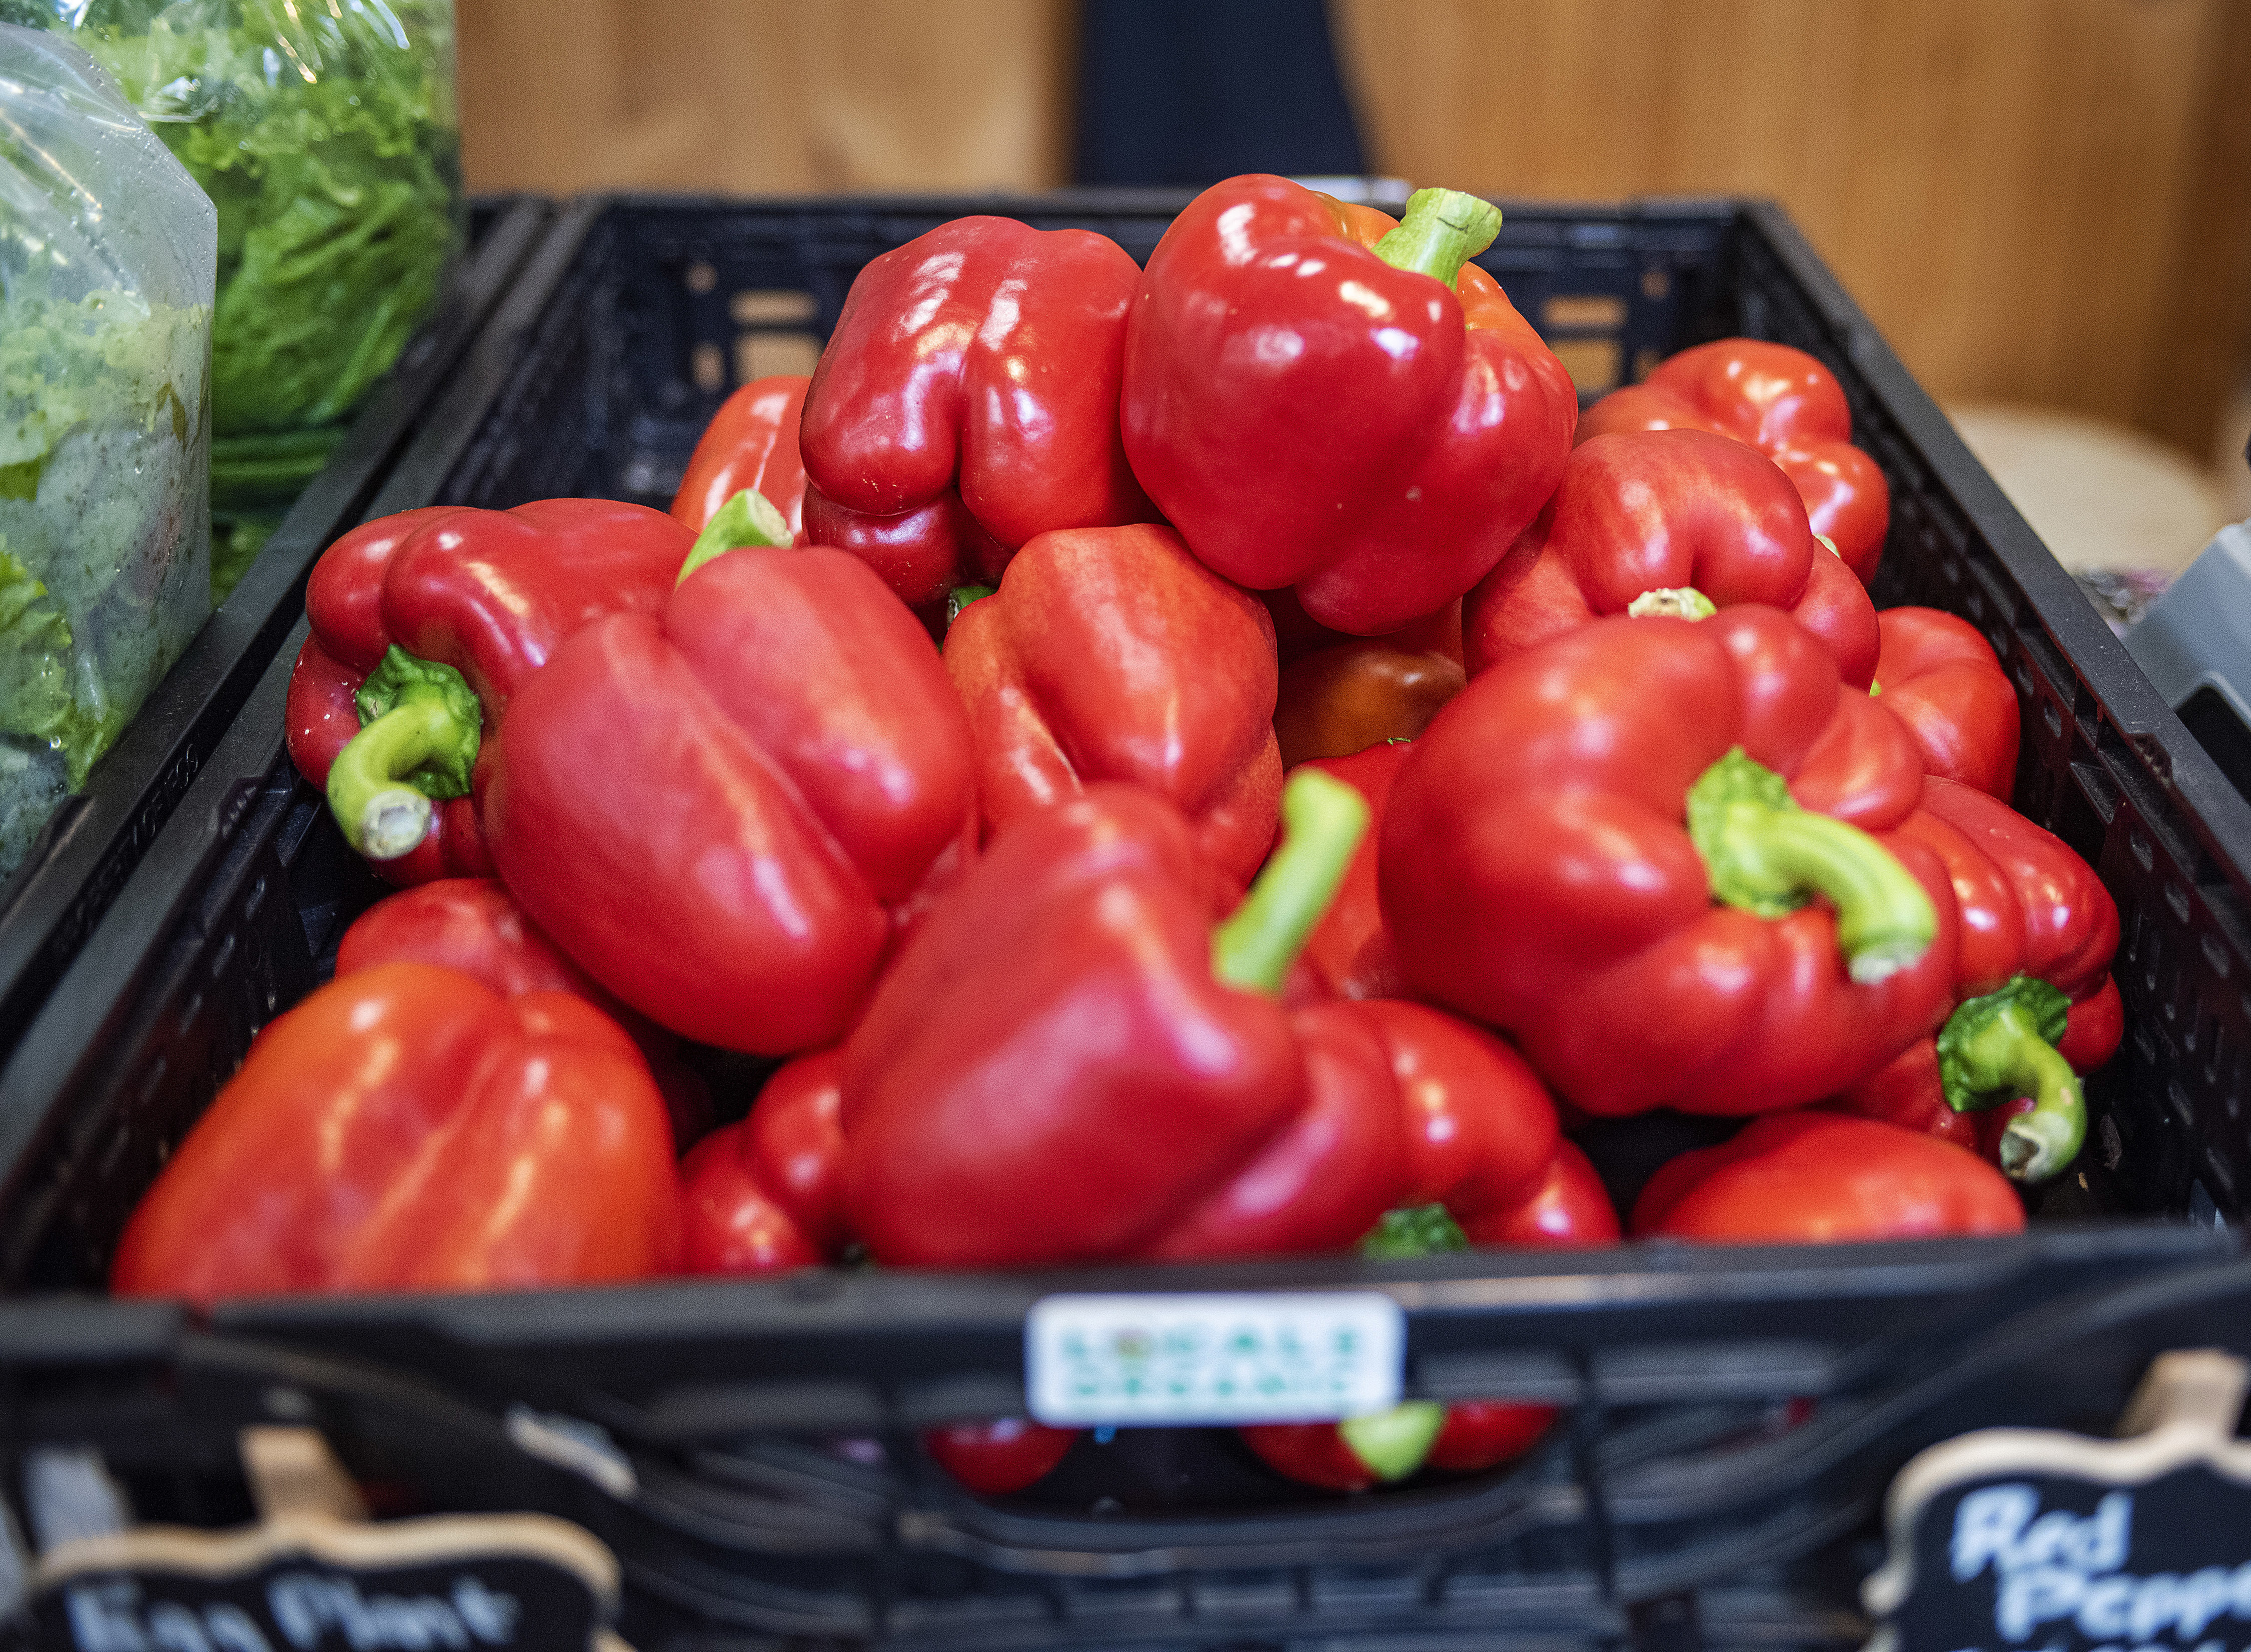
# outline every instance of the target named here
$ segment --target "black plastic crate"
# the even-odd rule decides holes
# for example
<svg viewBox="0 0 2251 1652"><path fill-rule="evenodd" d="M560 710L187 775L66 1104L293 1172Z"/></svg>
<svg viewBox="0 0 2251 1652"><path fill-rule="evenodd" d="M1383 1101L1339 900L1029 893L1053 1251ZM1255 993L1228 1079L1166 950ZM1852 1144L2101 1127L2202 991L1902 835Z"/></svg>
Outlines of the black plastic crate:
<svg viewBox="0 0 2251 1652"><path fill-rule="evenodd" d="M2167 1290L2238 1304L2249 1285L2230 1265L2251 1159L2241 1120L2250 1001L2251 808L2230 788L1803 240L1771 205L1708 199L1604 207L1517 204L1484 262L1596 387L1700 340L1745 331L1807 348L1837 370L1894 495L1880 602L1925 601L1971 618L1996 645L2026 701L2017 803L2094 860L2121 904L2127 1046L2093 1089L2086 1165L2042 1198L2045 1221L2022 1238L1793 1249L1700 1250L1666 1243L1588 1255L1486 1253L1383 1266L1344 1260L1035 1276L844 1273L523 1295L246 1302L209 1317L90 1298L132 1202L265 1022L314 985L344 923L382 893L286 761L280 729L294 631L59 990L0 1071L0 1281L22 1294L0 1317L0 1378L13 1439L97 1443L149 1515L216 1519L241 1506L231 1432L244 1420L314 1418L365 1475L442 1507L544 1506L586 1522L625 1559L635 1643L698 1647L876 1638L903 1645L1462 1644L1848 1645L1869 1517L1887 1476L1922 1443L1988 1420L2107 1423L2146 1357L2197 1321ZM1101 230L1145 258L1184 195L1090 192L1026 199L752 203L628 197L580 202L558 218L370 508L589 494L665 503L702 425L740 375L810 354L868 258L971 210ZM913 1446L915 1430L943 1419L1022 1411L1025 1310L1066 1280L1070 1289L1373 1287L1408 1311L1409 1391L1435 1399L1511 1396L1567 1408L1548 1441L1513 1469L1347 1501L1288 1488L1222 1431L1147 1431L1083 1441L1048 1483L993 1504L960 1494ZM580 1423L607 1445L559 1444Z"/></svg>
<svg viewBox="0 0 2251 1652"><path fill-rule="evenodd" d="M303 580L322 549L360 518L406 439L553 216L551 202L518 195L475 203L470 213L471 252L447 283L434 313L369 396L326 467L305 488L250 569L197 634L78 794L65 800L16 873L0 884L0 1049L5 1049L25 1027L184 795L302 608Z"/></svg>

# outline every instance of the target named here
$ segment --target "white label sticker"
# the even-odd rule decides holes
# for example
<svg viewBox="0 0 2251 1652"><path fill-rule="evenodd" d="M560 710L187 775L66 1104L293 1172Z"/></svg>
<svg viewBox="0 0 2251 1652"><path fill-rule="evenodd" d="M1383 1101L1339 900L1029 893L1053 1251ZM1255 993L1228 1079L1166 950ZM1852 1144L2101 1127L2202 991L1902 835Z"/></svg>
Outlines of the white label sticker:
<svg viewBox="0 0 2251 1652"><path fill-rule="evenodd" d="M1379 1292L1165 1295L1074 1295L1049 1296L1035 1303L1027 1319L1027 1386L1030 1411L1040 1422L1060 1427L1166 1424L1203 1425L1335 1420L1387 1408L1401 1398L1405 1342L1403 1313L1396 1300Z"/></svg>

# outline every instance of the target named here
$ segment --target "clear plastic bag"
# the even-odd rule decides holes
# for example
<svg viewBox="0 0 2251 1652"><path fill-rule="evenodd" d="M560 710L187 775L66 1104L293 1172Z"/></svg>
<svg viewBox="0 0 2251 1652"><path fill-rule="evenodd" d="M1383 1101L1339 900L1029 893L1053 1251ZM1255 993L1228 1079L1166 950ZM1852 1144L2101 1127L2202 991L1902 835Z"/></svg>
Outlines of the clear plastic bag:
<svg viewBox="0 0 2251 1652"><path fill-rule="evenodd" d="M17 870L46 819L107 750L209 613L208 440L216 221L211 202L84 52L46 34L0 24L0 879Z"/></svg>
<svg viewBox="0 0 2251 1652"><path fill-rule="evenodd" d="M214 425L212 501L225 531L238 516L273 519L321 467L358 402L393 361L434 302L464 225L454 87L452 0L0 0L0 18L61 31L91 52L218 206L219 252L213 344ZM246 545L222 546L218 595L230 588Z"/></svg>

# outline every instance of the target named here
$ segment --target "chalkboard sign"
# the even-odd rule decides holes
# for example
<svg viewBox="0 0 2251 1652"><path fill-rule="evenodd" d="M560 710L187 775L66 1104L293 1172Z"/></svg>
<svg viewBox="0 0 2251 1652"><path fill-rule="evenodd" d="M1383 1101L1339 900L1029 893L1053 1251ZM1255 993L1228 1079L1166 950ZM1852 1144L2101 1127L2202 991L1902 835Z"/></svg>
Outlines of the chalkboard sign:
<svg viewBox="0 0 2251 1652"><path fill-rule="evenodd" d="M580 1527L542 1515L447 1516L380 1523L356 1519L357 1498L317 1435L307 1430L247 1430L263 1440L244 1452L265 1517L256 1525L225 1533L150 1526L59 1544L42 1556L27 1610L35 1646L60 1652L409 1652L505 1649L630 1652L608 1628L618 1607L618 1566L606 1548Z"/></svg>
<svg viewBox="0 0 2251 1652"><path fill-rule="evenodd" d="M2170 1353L2155 1363L2121 1423L2122 1438L2107 1441L2053 1430L1991 1429L1962 1436L1922 1453L1897 1478L1887 1505L1889 1559L1864 1586L1865 1604L1881 1624L1868 1652L2233 1652L2251 1643L2251 1445L2234 1439L2245 1394L2246 1365L2225 1353Z"/></svg>

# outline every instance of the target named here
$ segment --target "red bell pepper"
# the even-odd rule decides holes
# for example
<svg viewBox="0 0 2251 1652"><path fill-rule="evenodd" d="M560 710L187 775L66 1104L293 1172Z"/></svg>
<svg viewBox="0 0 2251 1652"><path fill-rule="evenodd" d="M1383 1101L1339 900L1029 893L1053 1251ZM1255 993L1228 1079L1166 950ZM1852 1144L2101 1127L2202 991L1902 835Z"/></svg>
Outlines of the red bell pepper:
<svg viewBox="0 0 2251 1652"><path fill-rule="evenodd" d="M805 400L800 441L808 481L804 521L810 542L845 548L865 558L902 599L932 619L956 586L996 581L1015 549L1045 530L1146 522L1155 517L1127 465L1119 439L1118 411L1126 321L1140 274L1132 258L1107 238L1082 230L1040 232L1014 219L975 216L948 223L869 263L855 280Z"/></svg>
<svg viewBox="0 0 2251 1652"><path fill-rule="evenodd" d="M698 1144L682 1165L686 1202L685 1266L692 1273L759 1273L839 1260L849 1235L841 1200L844 1145L841 1127L841 1050L833 1047L791 1061L769 1079L745 1119L716 1131Z"/></svg>
<svg viewBox="0 0 2251 1652"><path fill-rule="evenodd" d="M1292 957L1347 862L1366 818L1350 788L1301 774L1284 795L1290 834L1235 916L1214 935L1208 883L1188 822L1156 793L1110 784L1012 824L963 881L935 903L879 985L845 1050L846 1208L877 1261L916 1265L1004 1266L1132 1257L1328 1249L1354 1241L1391 1202L1408 1164L1403 1111L1382 1039L1346 1004L1288 1013L1274 1000Z"/></svg>
<svg viewBox="0 0 2251 1652"><path fill-rule="evenodd" d="M2109 969L2121 933L2116 903L2089 866L2059 840L1981 791L1936 777L1924 780L1922 809L1901 827L1901 835L1922 843L1947 866L1961 920L1954 976L1957 1008L1934 1039L1919 1040L1892 1062L1845 1091L1835 1104L1842 1110L1922 1130L1987 1153L2014 1179L2047 1180L2068 1166L2084 1140L2086 1106L2078 1075L2108 1061L2123 1033L2123 1014Z"/></svg>
<svg viewBox="0 0 2251 1652"><path fill-rule="evenodd" d="M538 992L566 992L583 999L618 1022L640 1048L665 1099L678 1145L692 1144L710 1128L713 1107L707 1085L681 1061L678 1037L625 1006L592 979L537 927L496 878L447 878L403 891L375 904L351 924L338 945L335 972L338 978L387 962L414 961L459 970L506 999Z"/></svg>
<svg viewBox="0 0 2251 1652"><path fill-rule="evenodd" d="M1253 174L1207 189L1172 224L1151 258L1127 328L1121 420L1135 475L1199 557L1226 577L1254 590L1290 586L1315 622L1356 636L1387 633L1445 607L1491 569L1554 489L1569 446L1578 402L1569 376L1488 274L1468 262L1499 232L1499 209L1458 191L1420 190L1399 225L1370 208L1347 206L1279 177Z"/></svg>
<svg viewBox="0 0 2251 1652"><path fill-rule="evenodd" d="M1514 1205L1470 1216L1461 1223L1470 1243L1479 1246L1592 1246L1616 1242L1622 1234L1617 1214L1602 1181L1583 1151L1568 1139L1560 1139L1535 1191Z"/></svg>
<svg viewBox="0 0 2251 1652"><path fill-rule="evenodd" d="M1814 531L1828 537L1847 566L1865 586L1874 579L1888 530L1888 487L1882 471L1867 453L1851 444L1851 415L1839 383L1816 358L1784 344L1733 337L1692 348L1662 362L1641 384L1614 391L1585 411L1579 427L1579 439L1617 432L1669 429L1701 429L1743 441L1764 453L1786 473L1801 494Z"/></svg>
<svg viewBox="0 0 2251 1652"><path fill-rule="evenodd" d="M1406 650L1388 639L1350 641L1305 655L1282 670L1272 722L1286 768L1313 759L1347 757L1394 739L1410 739L1421 733L1438 710L1467 684L1461 661L1435 651Z"/></svg>
<svg viewBox="0 0 2251 1652"><path fill-rule="evenodd" d="M696 537L672 517L641 507L599 500L544 500L501 513L440 506L386 516L345 535L325 551L309 577L306 601L312 632L299 657L286 714L290 755L301 773L326 790L345 838L395 882L490 871L477 835L478 815L468 801L483 734L564 639L591 620L616 612L653 612L663 604ZM438 840L429 840L436 801L450 801Z"/></svg>
<svg viewBox="0 0 2251 1652"><path fill-rule="evenodd" d="M1460 1472L1483 1470L1522 1454L1543 1435L1558 1413L1554 1406L1483 1400L1452 1402L1407 1401L1378 1414L1335 1422L1252 1425L1238 1431L1247 1444L1271 1467L1292 1479L1331 1490L1353 1492L1400 1479L1423 1467ZM1572 1247L1615 1243L1618 1223L1583 1157L1568 1143L1556 1141L1549 1162L1561 1169L1543 1176L1541 1200L1547 1220L1522 1224L1523 1245ZM1465 1228L1433 1206L1391 1212L1363 1244L1363 1254L1379 1260L1396 1260L1466 1248ZM1558 1199L1546 1191L1582 1179L1593 1183L1596 1197L1590 1200L1577 1192Z"/></svg>
<svg viewBox="0 0 2251 1652"><path fill-rule="evenodd" d="M1984 637L1970 623L1942 611L1915 606L1885 610L1878 615L1881 645L1873 691L1904 725L1922 752L1929 773L1965 785L2005 803L2013 792L2021 719L2016 692Z"/></svg>
<svg viewBox="0 0 2251 1652"><path fill-rule="evenodd" d="M986 836L1022 814L1073 797L1097 780L1129 780L1162 793L1192 819L1200 849L1238 890L1258 867L1272 841L1283 774L1274 729L1276 671L1272 625L1258 601L1211 573L1161 524L1042 533L1022 546L994 593L960 607L945 638L945 663L966 709L978 749L980 811Z"/></svg>
<svg viewBox="0 0 2251 1652"><path fill-rule="evenodd" d="M1917 844L1874 838L1902 823L1920 798L1921 765L1899 723L1865 695L1842 688L1827 651L1778 611L1746 604L1705 619L1602 619L1486 670L1410 748L1389 797L1378 858L1382 909L1408 979L1420 995L1512 1033L1556 1091L1592 1114L1619 1115L1667 1103L1697 1113L1749 1113L1817 1101L1880 1067L1944 1018L1953 970L1955 906L1943 867Z"/></svg>
<svg viewBox="0 0 2251 1652"><path fill-rule="evenodd" d="M1371 824L1336 895L1307 939L1302 964L1326 995L1352 999L1399 999L1407 995L1404 978L1381 909L1378 885L1378 847L1392 785L1411 747L1407 740L1378 744L1348 757L1317 759L1307 765L1354 787L1369 808Z"/></svg>
<svg viewBox="0 0 2251 1652"><path fill-rule="evenodd" d="M1926 1135L1879 1121L1795 1110L1756 1119L1725 1144L1681 1155L1659 1169L1636 1203L1631 1227L1637 1236L1660 1234L1709 1242L1764 1243L1822 1242L2019 1232L2025 1227L2023 1208L2008 1179L1983 1161Z"/></svg>
<svg viewBox="0 0 2251 1652"><path fill-rule="evenodd" d="M1739 442L1699 430L1614 434L1583 442L1574 450L1553 498L1465 604L1465 661L1472 677L1499 661L1604 615L1657 613L1695 618L1735 604L1757 603L1783 609L1830 649L1846 683L1865 690L1875 674L1879 649L1878 618L1866 591L1842 563L1813 538L1796 489L1771 461Z"/></svg>
<svg viewBox="0 0 2251 1652"><path fill-rule="evenodd" d="M1028 1488L1056 1468L1083 1430L1054 1428L1021 1417L952 1424L924 1431L922 1443L932 1457L971 1491L986 1496L1003 1496Z"/></svg>
<svg viewBox="0 0 2251 1652"><path fill-rule="evenodd" d="M630 1039L580 998L538 992L505 999L461 971L413 962L375 966L323 987L261 1031L243 1065L168 1162L126 1226L111 1275L120 1294L180 1296L204 1304L222 1297L277 1292L496 1289L634 1279L675 1268L680 1243L680 1197L665 1107Z"/></svg>
<svg viewBox="0 0 2251 1652"><path fill-rule="evenodd" d="M484 816L493 857L523 907L599 981L645 1015L702 1042L761 1054L789 1054L836 1040L862 1001L904 913L959 857L973 803L973 753L961 706L919 626L865 566L842 551L750 547L696 564L657 614L617 614L574 633L516 697L496 743ZM698 542L698 556L725 522L724 512Z"/></svg>
<svg viewBox="0 0 2251 1652"><path fill-rule="evenodd" d="M698 534L728 501L745 490L755 491L772 505L786 524L790 543L801 537L807 478L800 447L800 426L810 379L803 376L773 376L746 383L727 397L697 440L668 513Z"/></svg>

